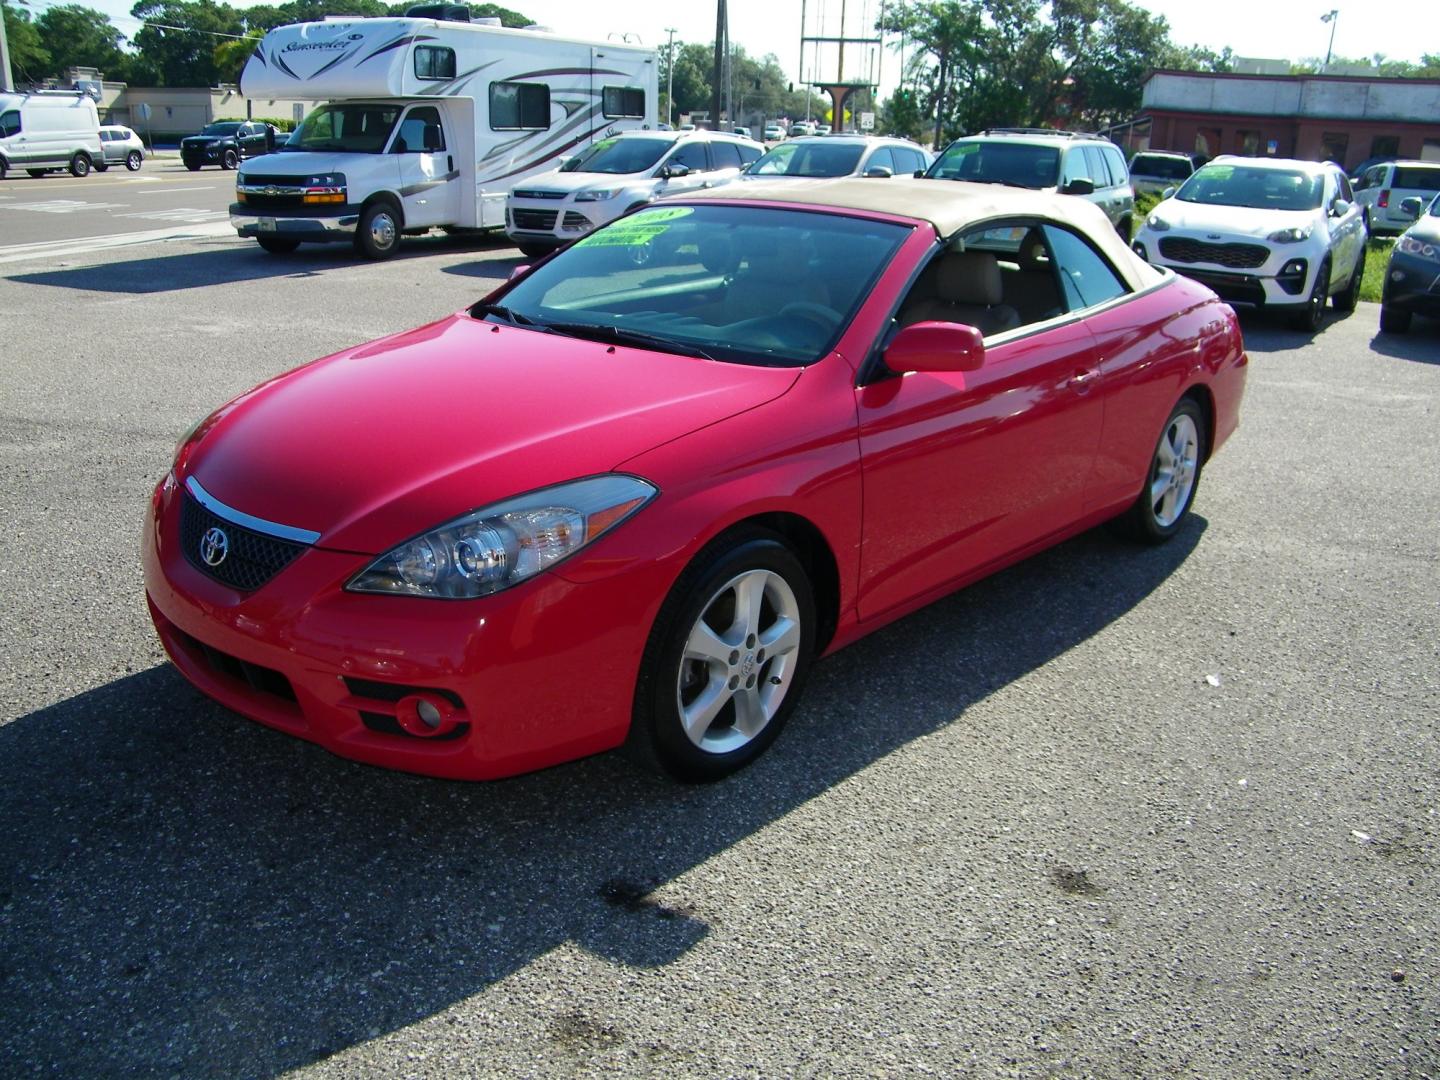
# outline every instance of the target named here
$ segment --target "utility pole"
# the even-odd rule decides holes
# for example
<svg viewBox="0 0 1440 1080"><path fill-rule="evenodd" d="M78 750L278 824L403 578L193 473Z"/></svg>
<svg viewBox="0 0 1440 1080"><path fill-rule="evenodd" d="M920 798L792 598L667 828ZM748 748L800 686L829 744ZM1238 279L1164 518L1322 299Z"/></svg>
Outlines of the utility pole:
<svg viewBox="0 0 1440 1080"><path fill-rule="evenodd" d="M1322 72L1327 74L1331 61L1336 25L1338 21L1338 9L1334 9L1321 16L1321 21L1330 24L1330 34L1325 63Z"/></svg>
<svg viewBox="0 0 1440 1080"><path fill-rule="evenodd" d="M667 28L665 32L669 34L667 68L667 110L666 125L673 126L672 116L674 112L673 105L673 47L674 37L677 32L675 28Z"/></svg>
<svg viewBox="0 0 1440 1080"><path fill-rule="evenodd" d="M717 17L714 50L711 130L720 131L720 118L722 106L722 95L726 56L728 49L728 14L725 0L717 0Z"/></svg>
<svg viewBox="0 0 1440 1080"><path fill-rule="evenodd" d="M0 92L13 92L14 84L12 75L4 17L4 5L0 2Z"/></svg>

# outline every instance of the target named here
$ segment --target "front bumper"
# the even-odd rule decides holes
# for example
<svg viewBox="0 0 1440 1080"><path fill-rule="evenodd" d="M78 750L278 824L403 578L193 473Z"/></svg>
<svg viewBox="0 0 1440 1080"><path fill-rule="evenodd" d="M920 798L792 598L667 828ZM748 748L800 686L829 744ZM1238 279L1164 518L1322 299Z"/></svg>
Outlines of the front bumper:
<svg viewBox="0 0 1440 1080"><path fill-rule="evenodd" d="M1166 268L1204 284L1226 302L1257 307L1298 307L1306 303L1324 253L1311 244L1277 245L1247 237L1227 238L1217 242L1177 230L1156 233L1146 225L1134 238L1132 248L1152 265ZM1160 245L1167 239L1215 246L1264 248L1268 254L1255 265L1236 268L1205 260L1183 261L1165 256ZM1303 270L1297 274L1291 267L1298 262L1304 262Z"/></svg>
<svg viewBox="0 0 1440 1080"><path fill-rule="evenodd" d="M1421 258L1397 253L1393 254L1386 271L1382 299L1383 305L1419 314L1440 318L1440 264Z"/></svg>
<svg viewBox="0 0 1440 1080"><path fill-rule="evenodd" d="M611 210L609 204L619 199L576 204L572 199L558 200L518 199L512 196L506 204L505 235L514 242L559 247L584 236L618 216L618 207Z"/></svg>
<svg viewBox="0 0 1440 1080"><path fill-rule="evenodd" d="M182 145L181 150L182 163L189 165L221 164L223 151L227 148L221 146L189 147Z"/></svg>
<svg viewBox="0 0 1440 1080"><path fill-rule="evenodd" d="M277 235L310 242L339 242L351 240L355 235L359 218L359 209L350 206L326 207L309 207L302 210L276 210L260 211L240 203L232 203L229 208L230 221L240 237L255 237L263 235Z"/></svg>
<svg viewBox="0 0 1440 1080"><path fill-rule="evenodd" d="M159 638L176 667L199 690L242 716L315 743L347 759L437 777L478 781L522 773L618 746L628 730L639 663L652 620L669 584L660 562L579 585L548 572L504 592L474 601L444 601L347 593L342 586L374 556L310 547L259 589L241 594L201 572L180 552L180 488L172 474L157 486L150 502L141 543L147 600ZM418 693L440 703L453 727L443 738L407 734L399 721L404 699Z"/></svg>

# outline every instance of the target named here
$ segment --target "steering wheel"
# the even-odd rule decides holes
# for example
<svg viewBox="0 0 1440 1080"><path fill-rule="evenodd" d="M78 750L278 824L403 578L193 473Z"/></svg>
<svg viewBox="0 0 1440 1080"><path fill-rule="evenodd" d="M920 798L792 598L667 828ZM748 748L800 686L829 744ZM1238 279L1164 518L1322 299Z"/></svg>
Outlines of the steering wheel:
<svg viewBox="0 0 1440 1080"><path fill-rule="evenodd" d="M840 321L840 316L830 308L818 303L806 301L796 301L787 304L778 311L778 316L784 318L797 318L807 321L816 326L827 336L837 327Z"/></svg>

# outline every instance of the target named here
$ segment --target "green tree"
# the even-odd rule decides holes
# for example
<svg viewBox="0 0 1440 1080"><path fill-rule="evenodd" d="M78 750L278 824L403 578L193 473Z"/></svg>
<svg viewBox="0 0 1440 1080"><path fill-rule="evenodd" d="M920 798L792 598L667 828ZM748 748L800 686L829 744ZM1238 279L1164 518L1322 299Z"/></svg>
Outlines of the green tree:
<svg viewBox="0 0 1440 1080"><path fill-rule="evenodd" d="M223 39L213 49L213 60L223 82L238 82L240 73L262 39L264 31L258 29L250 29L242 39Z"/></svg>
<svg viewBox="0 0 1440 1080"><path fill-rule="evenodd" d="M111 24L105 13L77 4L67 4L47 9L36 19L35 26L51 58L48 74L59 77L71 67L82 66L94 67L111 78L124 69L126 59L121 47L125 37Z"/></svg>
<svg viewBox="0 0 1440 1080"><path fill-rule="evenodd" d="M212 86L221 81L221 72L215 61L215 46L229 36L241 37L246 30L240 14L228 5L210 0L139 0L131 10L132 16L147 23L135 34L134 42L142 59L154 67L158 86Z"/></svg>
<svg viewBox="0 0 1440 1080"><path fill-rule="evenodd" d="M0 0L0 11L3 15L13 76L17 82L39 81L48 74L51 64L51 58L28 11L8 0Z"/></svg>

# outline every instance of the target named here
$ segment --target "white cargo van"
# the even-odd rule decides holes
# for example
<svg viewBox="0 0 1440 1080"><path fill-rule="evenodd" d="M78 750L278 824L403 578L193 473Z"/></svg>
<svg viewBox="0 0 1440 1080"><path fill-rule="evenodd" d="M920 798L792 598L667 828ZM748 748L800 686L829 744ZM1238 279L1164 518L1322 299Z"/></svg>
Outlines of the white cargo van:
<svg viewBox="0 0 1440 1080"><path fill-rule="evenodd" d="M546 31L432 18L330 18L325 21L279 27L267 33L242 72L241 89L247 97L326 101L308 115L280 150L242 164L230 220L242 237L254 237L267 252L292 252L302 242L352 241L365 256L384 259L394 252L401 236L430 230L502 228L506 195L517 181L551 168L596 140L625 130L655 128L658 84L654 49L565 39Z"/></svg>
<svg viewBox="0 0 1440 1080"><path fill-rule="evenodd" d="M0 180L10 171L23 169L33 176L68 168L73 175L82 177L88 174L93 164L104 161L97 110L93 99L82 91L41 91L27 94L0 94Z"/></svg>

